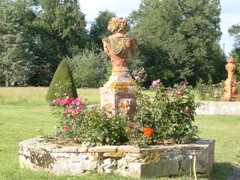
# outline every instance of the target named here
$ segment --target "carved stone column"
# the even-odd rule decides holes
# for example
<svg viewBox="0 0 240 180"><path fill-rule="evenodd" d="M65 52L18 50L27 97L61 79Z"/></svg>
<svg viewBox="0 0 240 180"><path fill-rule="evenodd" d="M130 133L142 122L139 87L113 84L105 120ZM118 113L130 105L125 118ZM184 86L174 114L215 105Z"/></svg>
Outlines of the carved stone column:
<svg viewBox="0 0 240 180"><path fill-rule="evenodd" d="M109 30L114 34L107 38L102 40L105 53L110 57L112 65L112 74L109 79L104 85L104 86L100 88L101 100L101 106L106 108L114 113L120 110L124 110L128 114L133 114L136 110L136 104L134 101L134 96L133 92L137 89L134 85L134 81L129 73L128 64L129 64L129 60L131 56L135 51L136 47L136 40L133 39L126 34L130 29L130 28L125 19L117 17L110 19L108 26L108 30Z"/></svg>
<svg viewBox="0 0 240 180"><path fill-rule="evenodd" d="M225 82L224 84L225 86L225 90L224 94L223 99L234 99L238 98L238 91L236 87L235 88L235 83L236 85L237 81L234 77L234 73L236 69L236 65L234 63L234 59L232 57L227 60L227 63L229 63L225 66L228 73L228 77Z"/></svg>

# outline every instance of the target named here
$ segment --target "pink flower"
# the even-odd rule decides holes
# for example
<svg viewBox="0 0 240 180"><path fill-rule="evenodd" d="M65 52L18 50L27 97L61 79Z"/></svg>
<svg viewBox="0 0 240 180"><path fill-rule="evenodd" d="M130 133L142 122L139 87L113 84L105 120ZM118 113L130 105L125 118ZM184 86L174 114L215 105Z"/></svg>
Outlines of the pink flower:
<svg viewBox="0 0 240 180"><path fill-rule="evenodd" d="M189 108L189 106L186 106L185 109L188 110Z"/></svg>
<svg viewBox="0 0 240 180"><path fill-rule="evenodd" d="M218 95L214 95L214 98L218 98L219 96Z"/></svg>
<svg viewBox="0 0 240 180"><path fill-rule="evenodd" d="M157 87L157 83L158 85L157 81L153 81L152 83L152 87L155 87L153 88Z"/></svg>
<svg viewBox="0 0 240 180"><path fill-rule="evenodd" d="M182 95L184 93L180 90L177 90L176 93L178 95Z"/></svg>
<svg viewBox="0 0 240 180"><path fill-rule="evenodd" d="M135 80L141 79L137 76L136 75Z"/></svg>
<svg viewBox="0 0 240 180"><path fill-rule="evenodd" d="M69 106L64 110L68 111L72 111L72 106Z"/></svg>
<svg viewBox="0 0 240 180"><path fill-rule="evenodd" d="M60 86L60 84L55 84L55 88L56 87Z"/></svg>
<svg viewBox="0 0 240 180"><path fill-rule="evenodd" d="M76 112L81 112L81 109L77 109L79 108L75 109Z"/></svg>
<svg viewBox="0 0 240 180"><path fill-rule="evenodd" d="M200 84L203 86L205 86L205 84Z"/></svg>
<svg viewBox="0 0 240 180"><path fill-rule="evenodd" d="M156 82L159 83L162 81L159 79L157 79Z"/></svg>
<svg viewBox="0 0 240 180"><path fill-rule="evenodd" d="M65 126L64 129L65 130L69 130L69 126Z"/></svg>
<svg viewBox="0 0 240 180"><path fill-rule="evenodd" d="M74 127L77 125L75 124L71 125Z"/></svg>
<svg viewBox="0 0 240 180"><path fill-rule="evenodd" d="M62 102L62 105L66 105L67 103L67 99L63 99L65 100L62 100L61 104Z"/></svg>

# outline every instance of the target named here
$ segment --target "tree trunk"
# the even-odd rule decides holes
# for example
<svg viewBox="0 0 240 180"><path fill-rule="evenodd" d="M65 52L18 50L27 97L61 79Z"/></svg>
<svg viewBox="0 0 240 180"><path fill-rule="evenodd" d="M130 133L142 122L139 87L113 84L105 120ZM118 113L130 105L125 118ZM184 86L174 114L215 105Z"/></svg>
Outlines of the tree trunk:
<svg viewBox="0 0 240 180"><path fill-rule="evenodd" d="M9 87L10 85L9 78L7 74L5 76L5 87Z"/></svg>

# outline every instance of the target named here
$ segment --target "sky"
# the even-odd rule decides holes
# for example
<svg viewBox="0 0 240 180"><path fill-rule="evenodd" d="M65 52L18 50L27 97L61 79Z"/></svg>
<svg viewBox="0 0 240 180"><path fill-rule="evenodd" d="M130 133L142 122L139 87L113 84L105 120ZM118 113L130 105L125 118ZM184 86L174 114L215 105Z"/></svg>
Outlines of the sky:
<svg viewBox="0 0 240 180"><path fill-rule="evenodd" d="M127 17L133 10L137 10L141 2L141 0L79 0L80 4L81 11L86 15L86 19L88 23L94 21L94 19L98 17L100 11L110 10L108 11L113 12L118 16L121 17ZM220 14L221 21L220 25L221 25L222 36L221 39L220 44L226 55L228 56L230 52L233 48L234 40L234 38L229 36L228 30L232 25L240 23L240 0L221 0L221 16Z"/></svg>

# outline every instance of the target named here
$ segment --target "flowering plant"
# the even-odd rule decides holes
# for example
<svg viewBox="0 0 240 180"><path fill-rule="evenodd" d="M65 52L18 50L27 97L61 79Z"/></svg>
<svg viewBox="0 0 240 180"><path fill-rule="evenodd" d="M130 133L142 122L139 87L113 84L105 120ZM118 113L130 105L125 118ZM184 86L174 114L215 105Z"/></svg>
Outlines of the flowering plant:
<svg viewBox="0 0 240 180"><path fill-rule="evenodd" d="M180 85L176 85L172 88L165 88L159 79L152 82L151 90L155 92L155 96L151 97L143 93L143 88L139 85L135 94L135 99L137 103L137 112L130 117L125 115L124 111L115 112L114 115L106 109L98 107L87 108L82 101L83 97L73 98L70 93L61 95L54 101L55 105L54 108L58 110L54 114L61 114L60 122L61 129L58 137L71 139L78 143L89 142L99 144L116 144L127 143L132 145L136 145L140 147L145 147L150 144L157 144L162 143L167 139L173 139L175 143L185 143L193 140L197 135L197 127L193 125L195 110L195 105L193 96L190 92L190 89L187 85L186 81L181 83ZM135 84L142 83L140 75L139 75Z"/></svg>
<svg viewBox="0 0 240 180"><path fill-rule="evenodd" d="M97 144L110 144L122 143L126 141L126 134L124 130L128 117L124 117L119 114L112 115L111 113L104 109L96 106L87 108L83 103L78 101L75 103L76 99L71 102L66 104L62 103L69 99L62 99L59 104L61 106L65 106L65 108L61 118L59 122L61 127L60 132L58 136L63 139L70 139L77 143L89 142ZM58 101L54 102L57 103Z"/></svg>
<svg viewBox="0 0 240 180"><path fill-rule="evenodd" d="M224 83L220 82L221 83L213 84L213 82L211 76L209 76L209 80L208 83L204 83L202 79L201 78L197 84L196 89L199 95L199 99L202 100L210 100L217 101L221 99L224 94Z"/></svg>
<svg viewBox="0 0 240 180"><path fill-rule="evenodd" d="M132 136L129 139L132 143L137 142L139 146L145 146L149 144L156 144L163 143L167 139L172 139L176 143L185 143L194 140L197 136L197 127L193 125L194 117L196 108L193 95L190 92L190 87L187 86L187 80L178 85L177 84L172 88L165 88L159 79L152 81L152 86L151 90L155 92L155 96L151 97L143 93L141 86L138 87L138 91L135 92L136 96L137 105L138 111L134 115L134 121L136 121L138 125L137 129L141 129L143 133L135 129L130 136ZM140 138L142 141L138 142Z"/></svg>
<svg viewBox="0 0 240 180"><path fill-rule="evenodd" d="M113 115L108 111L106 109L95 106L90 108L85 106L82 100L86 101L88 99L84 99L82 95L76 98L73 98L73 94L67 94L65 93L61 94L61 91L55 95L58 97L53 102L52 113L61 119L59 120L60 128L57 137L66 140L70 140L76 143L91 142L97 144L112 144L121 143L126 141L126 133L123 127L125 127L129 117L122 116L120 112L115 115ZM56 87L60 88L60 85L56 85Z"/></svg>

